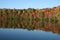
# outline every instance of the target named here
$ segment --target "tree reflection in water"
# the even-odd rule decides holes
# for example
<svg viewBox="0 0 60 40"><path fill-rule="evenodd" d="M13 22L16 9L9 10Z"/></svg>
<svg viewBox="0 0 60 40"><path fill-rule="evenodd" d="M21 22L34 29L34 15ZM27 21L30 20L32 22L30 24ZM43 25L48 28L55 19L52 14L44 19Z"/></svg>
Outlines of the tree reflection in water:
<svg viewBox="0 0 60 40"><path fill-rule="evenodd" d="M40 10L36 9L30 9L32 8L26 9L21 10L23 9L0 9L0 28L21 28L31 30L36 30L34 29L38 30L51 31L54 33L56 33L60 34L60 18L59 20L60 16L60 15L57 15L60 14L59 11L60 13L60 10L55 10L57 8L56 6L56 8L52 8L51 10L51 8L41 9ZM60 7L58 8L60 9ZM54 10L53 10L53 9L54 9Z"/></svg>

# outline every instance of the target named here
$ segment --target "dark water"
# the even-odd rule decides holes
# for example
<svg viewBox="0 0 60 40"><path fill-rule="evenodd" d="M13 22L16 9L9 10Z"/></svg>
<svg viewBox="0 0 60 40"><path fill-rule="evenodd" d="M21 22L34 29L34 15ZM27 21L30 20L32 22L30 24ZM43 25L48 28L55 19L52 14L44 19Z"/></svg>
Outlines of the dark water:
<svg viewBox="0 0 60 40"><path fill-rule="evenodd" d="M0 29L0 40L19 40L17 39L22 40L60 40L60 34L56 34L51 32L48 32L40 30L30 30L30 31L26 29L20 29L16 28L16 29L11 28L13 29L9 28L3 28L5 29L1 28Z"/></svg>

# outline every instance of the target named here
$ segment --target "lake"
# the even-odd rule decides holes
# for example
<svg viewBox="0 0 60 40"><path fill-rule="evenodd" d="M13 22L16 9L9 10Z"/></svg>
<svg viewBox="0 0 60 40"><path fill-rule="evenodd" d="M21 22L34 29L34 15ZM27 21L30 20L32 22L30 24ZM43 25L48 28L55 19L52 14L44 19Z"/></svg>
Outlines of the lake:
<svg viewBox="0 0 60 40"><path fill-rule="evenodd" d="M19 28L14 28L16 29L12 28L0 28L0 40L19 40L17 39L22 40L60 40L60 34L54 33L50 31L37 30L33 29L35 30L31 30Z"/></svg>

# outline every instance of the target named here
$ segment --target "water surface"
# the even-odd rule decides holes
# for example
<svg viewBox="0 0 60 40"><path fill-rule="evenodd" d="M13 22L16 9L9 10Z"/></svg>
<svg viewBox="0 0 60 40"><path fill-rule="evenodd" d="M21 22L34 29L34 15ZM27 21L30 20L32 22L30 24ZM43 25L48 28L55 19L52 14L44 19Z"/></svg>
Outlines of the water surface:
<svg viewBox="0 0 60 40"><path fill-rule="evenodd" d="M18 28L20 29L16 28L17 29L9 28L3 28L5 29L1 28L0 29L0 40L3 40L1 39L6 40L4 39L8 40L6 39L10 40L14 40L12 39L16 40L20 39L18 40L60 40L60 34L55 34L57 33L50 32L39 30L30 30L30 31L26 29L22 29Z"/></svg>

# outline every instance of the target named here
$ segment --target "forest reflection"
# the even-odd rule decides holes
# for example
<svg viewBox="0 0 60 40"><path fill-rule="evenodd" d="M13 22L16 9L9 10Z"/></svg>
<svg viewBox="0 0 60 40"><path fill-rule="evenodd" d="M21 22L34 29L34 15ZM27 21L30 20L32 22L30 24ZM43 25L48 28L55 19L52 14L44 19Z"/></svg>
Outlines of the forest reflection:
<svg viewBox="0 0 60 40"><path fill-rule="evenodd" d="M57 7L50 9L52 8L40 9L30 9L32 8L26 9L21 10L23 9L0 9L0 28L19 28L31 30L39 30L50 31L54 33L60 34L60 10L58 10L60 9L60 8L60 7ZM57 10L55 9L58 8L59 8Z"/></svg>

